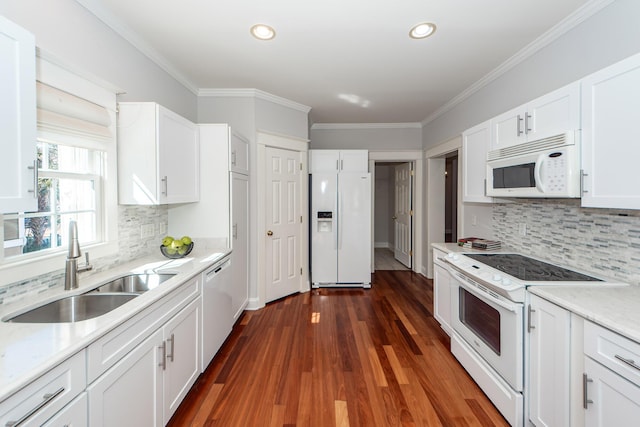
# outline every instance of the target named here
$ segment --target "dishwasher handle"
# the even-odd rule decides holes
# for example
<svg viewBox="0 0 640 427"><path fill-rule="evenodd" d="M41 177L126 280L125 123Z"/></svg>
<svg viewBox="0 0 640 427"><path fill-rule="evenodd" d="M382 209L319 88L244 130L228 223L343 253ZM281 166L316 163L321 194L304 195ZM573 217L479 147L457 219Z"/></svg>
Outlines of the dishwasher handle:
<svg viewBox="0 0 640 427"><path fill-rule="evenodd" d="M221 272L229 267L231 263L231 262L230 258L224 262L206 273L206 281L208 282L214 279L214 277L220 274Z"/></svg>

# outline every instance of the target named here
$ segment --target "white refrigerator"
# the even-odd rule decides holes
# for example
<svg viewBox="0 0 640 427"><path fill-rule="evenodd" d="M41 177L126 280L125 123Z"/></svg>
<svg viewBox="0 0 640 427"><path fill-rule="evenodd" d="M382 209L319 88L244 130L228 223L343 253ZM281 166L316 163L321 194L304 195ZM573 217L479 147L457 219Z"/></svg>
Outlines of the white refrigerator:
<svg viewBox="0 0 640 427"><path fill-rule="evenodd" d="M346 172L338 173L312 173L311 178L311 219L310 223L311 253L311 273L313 288L335 286L361 286L367 288L371 286L371 179L370 173Z"/></svg>

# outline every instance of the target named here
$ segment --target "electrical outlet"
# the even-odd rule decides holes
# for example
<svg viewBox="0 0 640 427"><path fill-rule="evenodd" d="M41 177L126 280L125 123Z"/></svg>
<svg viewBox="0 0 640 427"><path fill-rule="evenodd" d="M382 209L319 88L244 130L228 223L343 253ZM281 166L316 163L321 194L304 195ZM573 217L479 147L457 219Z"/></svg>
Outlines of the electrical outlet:
<svg viewBox="0 0 640 427"><path fill-rule="evenodd" d="M477 217L476 215L472 215L471 220L471 225L473 226L477 226Z"/></svg>
<svg viewBox="0 0 640 427"><path fill-rule="evenodd" d="M526 236L527 234L527 227L526 223L520 223L519 226L519 234L522 236Z"/></svg>
<svg viewBox="0 0 640 427"><path fill-rule="evenodd" d="M154 224L143 224L145 225L141 225L141 238L148 238L153 237L154 233Z"/></svg>
<svg viewBox="0 0 640 427"><path fill-rule="evenodd" d="M167 224L163 222L162 221L159 225L159 230L158 234L163 236L166 235L167 231Z"/></svg>

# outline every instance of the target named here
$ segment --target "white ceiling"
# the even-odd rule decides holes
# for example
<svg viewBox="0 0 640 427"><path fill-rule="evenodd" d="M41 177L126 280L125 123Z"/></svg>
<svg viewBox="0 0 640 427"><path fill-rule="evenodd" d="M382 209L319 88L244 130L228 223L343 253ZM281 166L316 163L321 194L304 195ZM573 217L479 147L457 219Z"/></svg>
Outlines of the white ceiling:
<svg viewBox="0 0 640 427"><path fill-rule="evenodd" d="M310 119L314 123L400 123L424 121L577 10L584 10L593 0L327 0L320 1L284 0L77 0L123 35L196 93L200 90L214 88L254 88L311 107ZM427 39L415 40L408 37L409 28L423 20L437 24L437 32ZM270 41L258 41L249 35L249 28L256 23L267 23L276 29L276 38Z"/></svg>

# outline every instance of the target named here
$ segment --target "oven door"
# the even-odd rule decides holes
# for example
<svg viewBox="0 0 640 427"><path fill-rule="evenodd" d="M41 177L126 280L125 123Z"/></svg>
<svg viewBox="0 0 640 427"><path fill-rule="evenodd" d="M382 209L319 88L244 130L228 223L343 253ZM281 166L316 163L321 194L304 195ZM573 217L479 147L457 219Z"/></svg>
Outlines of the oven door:
<svg viewBox="0 0 640 427"><path fill-rule="evenodd" d="M470 280L459 272L452 270L451 291L451 318L453 330L460 336L516 391L521 392L523 388L523 304L507 300Z"/></svg>

